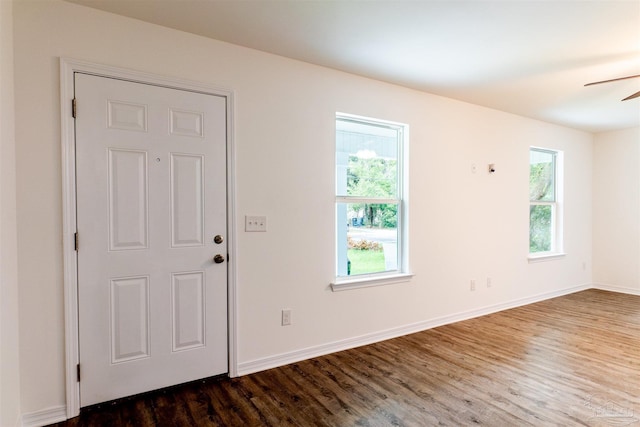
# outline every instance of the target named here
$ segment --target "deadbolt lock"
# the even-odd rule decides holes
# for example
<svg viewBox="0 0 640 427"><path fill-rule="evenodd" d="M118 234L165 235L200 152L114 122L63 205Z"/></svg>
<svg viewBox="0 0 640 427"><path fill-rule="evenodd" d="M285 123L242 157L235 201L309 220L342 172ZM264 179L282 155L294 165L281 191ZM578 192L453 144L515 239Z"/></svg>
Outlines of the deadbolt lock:
<svg viewBox="0 0 640 427"><path fill-rule="evenodd" d="M221 244L224 240L223 236L219 235L216 235L214 238L214 242L217 244Z"/></svg>

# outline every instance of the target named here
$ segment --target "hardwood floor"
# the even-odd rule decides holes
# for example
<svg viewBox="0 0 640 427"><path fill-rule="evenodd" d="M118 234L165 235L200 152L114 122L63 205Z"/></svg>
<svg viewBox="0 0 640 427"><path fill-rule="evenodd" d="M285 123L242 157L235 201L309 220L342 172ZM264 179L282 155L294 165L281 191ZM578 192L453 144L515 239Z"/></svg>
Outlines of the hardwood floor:
<svg viewBox="0 0 640 427"><path fill-rule="evenodd" d="M504 426L640 426L640 297L595 290L589 290L474 319L238 378L202 381L83 411L79 417L55 425L59 427L100 426L465 426L469 425Z"/></svg>

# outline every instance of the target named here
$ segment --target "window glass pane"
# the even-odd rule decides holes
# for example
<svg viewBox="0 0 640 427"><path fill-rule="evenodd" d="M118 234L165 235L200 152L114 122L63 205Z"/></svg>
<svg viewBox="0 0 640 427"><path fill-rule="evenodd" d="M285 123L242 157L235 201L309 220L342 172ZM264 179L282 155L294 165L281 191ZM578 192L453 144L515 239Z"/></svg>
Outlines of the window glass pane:
<svg viewBox="0 0 640 427"><path fill-rule="evenodd" d="M339 178L346 175L346 182L341 179L337 179L337 196L345 196L392 198L396 198L398 194L398 145L399 133L398 129L366 123L358 123L345 120L336 120L337 171Z"/></svg>
<svg viewBox="0 0 640 427"><path fill-rule="evenodd" d="M552 250L552 205L530 205L530 230L529 249L530 253L543 252L548 252Z"/></svg>
<svg viewBox="0 0 640 427"><path fill-rule="evenodd" d="M342 235L346 242L346 266L338 266L339 276L375 273L398 270L398 204L363 204L338 203L338 221L347 232Z"/></svg>
<svg viewBox="0 0 640 427"><path fill-rule="evenodd" d="M530 176L529 181L530 201L555 201L555 154L551 152L536 150L532 149L530 152Z"/></svg>

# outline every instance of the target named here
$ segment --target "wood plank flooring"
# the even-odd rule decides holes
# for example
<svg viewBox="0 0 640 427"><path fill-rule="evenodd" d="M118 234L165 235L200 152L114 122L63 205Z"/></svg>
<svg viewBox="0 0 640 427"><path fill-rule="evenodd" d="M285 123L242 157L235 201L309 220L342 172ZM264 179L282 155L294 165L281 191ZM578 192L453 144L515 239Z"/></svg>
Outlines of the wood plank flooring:
<svg viewBox="0 0 640 427"><path fill-rule="evenodd" d="M471 426L640 426L640 297L597 290L588 290L577 293L430 330L233 379L206 380L82 411L80 417L54 425L60 427L105 426Z"/></svg>

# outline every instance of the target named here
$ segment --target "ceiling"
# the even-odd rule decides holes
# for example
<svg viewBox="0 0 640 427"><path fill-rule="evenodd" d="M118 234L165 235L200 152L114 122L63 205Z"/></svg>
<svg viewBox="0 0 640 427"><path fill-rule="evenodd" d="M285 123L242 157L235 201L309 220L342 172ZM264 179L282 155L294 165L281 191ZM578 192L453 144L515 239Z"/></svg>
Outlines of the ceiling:
<svg viewBox="0 0 640 427"><path fill-rule="evenodd" d="M361 1L357 0L225 0L67 0L72 2L203 36L401 85L422 91L591 132L598 132L640 126L640 98L621 102L626 97L640 90L640 78L584 87L589 82L640 74L640 1L592 1L570 0L566 1L398 0Z"/></svg>

